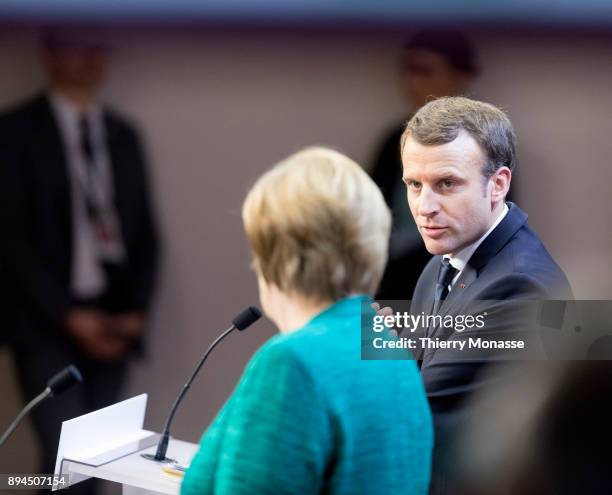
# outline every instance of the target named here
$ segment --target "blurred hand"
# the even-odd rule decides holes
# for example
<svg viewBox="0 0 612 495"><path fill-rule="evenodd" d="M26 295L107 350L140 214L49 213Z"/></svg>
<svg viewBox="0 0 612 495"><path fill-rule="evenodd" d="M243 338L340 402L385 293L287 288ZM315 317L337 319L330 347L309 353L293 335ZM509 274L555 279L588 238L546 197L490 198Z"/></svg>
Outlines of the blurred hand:
<svg viewBox="0 0 612 495"><path fill-rule="evenodd" d="M381 308L379 303L375 302L370 305L377 313L378 315L383 317L390 316L394 314L394 312L392 308L388 306ZM398 332L393 326L389 326L389 333L394 336L398 336Z"/></svg>
<svg viewBox="0 0 612 495"><path fill-rule="evenodd" d="M129 340L139 339L143 335L145 324L145 315L141 312L133 311L110 316L109 316L107 321L108 325L108 331L114 336Z"/></svg>
<svg viewBox="0 0 612 495"><path fill-rule="evenodd" d="M377 314L384 317L385 316L390 316L394 314L394 312L392 308L388 306L386 307L381 308L379 303L375 302L370 306L377 312Z"/></svg>
<svg viewBox="0 0 612 495"><path fill-rule="evenodd" d="M65 327L68 332L75 340L77 344L84 354L91 359L102 361L113 361L121 359L125 354L128 349L128 342L124 339L112 334L108 329L109 325L109 317L107 314L97 310L87 308L70 309L65 321Z"/></svg>

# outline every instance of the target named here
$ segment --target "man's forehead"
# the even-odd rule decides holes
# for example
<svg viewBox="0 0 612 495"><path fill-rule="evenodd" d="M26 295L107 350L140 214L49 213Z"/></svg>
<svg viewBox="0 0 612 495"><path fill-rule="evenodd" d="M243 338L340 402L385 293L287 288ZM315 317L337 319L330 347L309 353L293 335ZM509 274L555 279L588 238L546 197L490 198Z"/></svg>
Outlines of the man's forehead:
<svg viewBox="0 0 612 495"><path fill-rule="evenodd" d="M461 132L452 142L442 144L424 145L418 142L408 135L402 149L402 160L404 171L413 170L417 170L438 171L442 169L466 171L469 168L482 166L484 162L484 154L476 141L469 134Z"/></svg>
<svg viewBox="0 0 612 495"><path fill-rule="evenodd" d="M447 59L441 54L432 50L421 48L413 48L405 53L402 61L402 65L404 69L409 71L414 68L429 67L427 68L450 67Z"/></svg>
<svg viewBox="0 0 612 495"><path fill-rule="evenodd" d="M445 162L438 163L414 163L411 165L405 163L403 169L403 178L425 177L434 178L454 176L465 176L467 172L465 165L453 164Z"/></svg>

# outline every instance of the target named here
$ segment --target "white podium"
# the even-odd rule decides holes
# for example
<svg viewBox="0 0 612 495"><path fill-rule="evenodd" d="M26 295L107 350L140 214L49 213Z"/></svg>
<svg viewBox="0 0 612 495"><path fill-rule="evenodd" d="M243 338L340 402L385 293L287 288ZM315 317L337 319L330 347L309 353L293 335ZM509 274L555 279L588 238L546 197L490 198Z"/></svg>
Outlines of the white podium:
<svg viewBox="0 0 612 495"><path fill-rule="evenodd" d="M180 481L171 479L161 473L161 464L141 458L141 452L155 453L156 445L155 446L128 455L99 466L92 466L78 462L68 461L66 467L68 475L78 475L97 478L123 484L123 495L165 494L178 495L180 490ZM188 464L199 447L195 444L171 439L169 444L168 455L184 465Z"/></svg>
<svg viewBox="0 0 612 495"><path fill-rule="evenodd" d="M177 495L180 490L180 479L171 477L162 471L164 464L145 459L140 455L144 453L155 453L159 435L143 429L146 407L147 395L144 394L88 414L63 422L54 475L67 475L70 482L61 488L66 488L91 477L123 484L123 495L166 494ZM174 459L181 465L188 465L198 448L197 444L171 439L168 448L167 456Z"/></svg>

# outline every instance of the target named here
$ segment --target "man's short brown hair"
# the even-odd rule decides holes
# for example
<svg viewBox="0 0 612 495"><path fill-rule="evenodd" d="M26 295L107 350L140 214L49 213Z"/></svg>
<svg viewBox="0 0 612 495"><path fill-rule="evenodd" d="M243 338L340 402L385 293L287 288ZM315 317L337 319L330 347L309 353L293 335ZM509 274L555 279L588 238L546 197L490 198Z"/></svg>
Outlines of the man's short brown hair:
<svg viewBox="0 0 612 495"><path fill-rule="evenodd" d="M444 97L432 101L420 108L408 122L401 139L401 147L403 151L405 141L409 137L423 145L440 145L449 143L456 139L460 131L465 131L479 144L485 154L486 158L482 173L487 178L502 166L508 167L511 171L515 169L516 159L516 137L510 120L502 110L490 104L463 97Z"/></svg>

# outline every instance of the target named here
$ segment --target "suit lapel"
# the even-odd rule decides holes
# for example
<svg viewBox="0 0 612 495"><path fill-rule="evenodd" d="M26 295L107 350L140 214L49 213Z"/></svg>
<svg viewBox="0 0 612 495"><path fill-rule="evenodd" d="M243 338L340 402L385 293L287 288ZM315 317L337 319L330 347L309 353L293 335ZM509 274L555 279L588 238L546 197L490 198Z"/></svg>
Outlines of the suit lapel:
<svg viewBox="0 0 612 495"><path fill-rule="evenodd" d="M113 187L116 192L117 190L117 186L121 181L116 178L121 173L122 167L119 166L119 157L116 151L118 143L120 140L120 131L106 111L103 114L103 120L106 136L106 144L109 156L108 155L113 178Z"/></svg>
<svg viewBox="0 0 612 495"><path fill-rule="evenodd" d="M516 233L527 221L527 214L517 207L514 203L508 202L509 211L505 217L493 231L480 245L468 261L468 264L478 271L488 263L509 241Z"/></svg>
<svg viewBox="0 0 612 495"><path fill-rule="evenodd" d="M105 110L103 118L105 129L109 163L112 175L113 201L119 221L119 227L122 231L126 243L125 230L125 220L127 213L127 209L130 202L130 194L126 187L130 183L129 179L126 175L130 164L125 163L125 155L123 146L121 129Z"/></svg>
<svg viewBox="0 0 612 495"><path fill-rule="evenodd" d="M59 220L66 245L71 247L72 217L70 183L67 160L63 139L48 99L44 94L35 102L36 126L34 131L35 143L30 149L36 176L45 179L41 183L41 189L36 193L43 197L47 198L47 204L50 209L49 217L55 216Z"/></svg>

